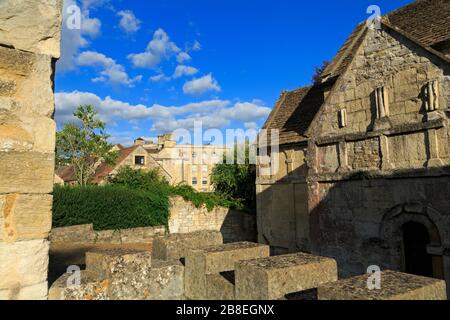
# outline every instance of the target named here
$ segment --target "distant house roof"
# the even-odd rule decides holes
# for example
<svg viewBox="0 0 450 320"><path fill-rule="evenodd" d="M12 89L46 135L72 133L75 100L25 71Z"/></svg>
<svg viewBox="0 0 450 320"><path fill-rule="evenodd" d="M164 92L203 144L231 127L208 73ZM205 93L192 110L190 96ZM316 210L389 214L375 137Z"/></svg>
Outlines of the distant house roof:
<svg viewBox="0 0 450 320"><path fill-rule="evenodd" d="M362 43L368 30L365 21L357 26L322 73L323 84L316 84L291 91L283 92L263 127L265 129L280 129L280 145L294 143L306 140L308 135L307 131L321 107L325 97L324 93L326 87L332 85L337 78L345 71L352 61L358 49ZM426 48L438 44L450 40L450 0L419 0L386 15L381 19L385 24L400 31L409 38ZM440 57L446 59L444 55Z"/></svg>
<svg viewBox="0 0 450 320"><path fill-rule="evenodd" d="M61 167L57 169L56 168L55 174L59 176L64 182L70 182L75 181L77 180L75 174L73 167L69 166L65 166L67 167Z"/></svg>
<svg viewBox="0 0 450 320"><path fill-rule="evenodd" d="M94 175L91 180L92 183L99 183L105 179L111 172L129 156L135 149L140 147L136 145L131 147L118 150L118 159L117 157L116 165L111 166L105 162L103 162L98 166Z"/></svg>

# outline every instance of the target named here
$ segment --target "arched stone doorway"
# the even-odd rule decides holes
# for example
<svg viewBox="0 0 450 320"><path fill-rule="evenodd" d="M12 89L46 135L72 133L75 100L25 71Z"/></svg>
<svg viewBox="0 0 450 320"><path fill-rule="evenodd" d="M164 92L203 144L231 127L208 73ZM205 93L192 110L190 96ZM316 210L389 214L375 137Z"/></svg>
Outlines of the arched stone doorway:
<svg viewBox="0 0 450 320"><path fill-rule="evenodd" d="M402 227L403 241L402 246L403 270L407 273L429 277L443 278L443 270L442 257L437 257L430 254L427 249L428 249L431 242L430 236L426 227L422 224L412 221L405 223Z"/></svg>
<svg viewBox="0 0 450 320"><path fill-rule="evenodd" d="M425 204L419 203L409 203L396 206L385 214L381 225L380 236L383 242L384 248L388 250L390 258L389 264L391 268L408 273L437 278L442 279L446 278L445 272L443 255L444 251L443 244L447 238L447 233L445 227L445 222L441 214L437 211Z"/></svg>

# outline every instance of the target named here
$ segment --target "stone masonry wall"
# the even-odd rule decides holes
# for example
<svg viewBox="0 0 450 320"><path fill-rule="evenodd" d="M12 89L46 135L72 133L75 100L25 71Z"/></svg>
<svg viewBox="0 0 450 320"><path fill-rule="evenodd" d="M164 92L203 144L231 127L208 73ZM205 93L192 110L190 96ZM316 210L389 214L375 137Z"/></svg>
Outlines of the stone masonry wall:
<svg viewBox="0 0 450 320"><path fill-rule="evenodd" d="M414 221L424 224L430 231L437 227L440 239L431 239L437 247L443 248L450 243L450 205L448 201L448 195L450 191L450 177L422 178L412 177L408 179L388 179L360 180L320 183L320 188L311 196L317 198L319 204L311 211L311 234L314 253L335 258L338 262L340 275L347 276L365 273L368 267L372 265L377 265L384 269L402 270L401 239L394 236L395 232L400 232L403 221ZM448 278L450 274L450 259L444 255L443 267Z"/></svg>
<svg viewBox="0 0 450 320"><path fill-rule="evenodd" d="M55 60L60 56L59 50L62 4L61 0L8 0L0 2L0 299L47 299L47 277L49 244L47 239L51 226L52 193L54 173L55 123L52 118L54 111L53 82Z"/></svg>
<svg viewBox="0 0 450 320"><path fill-rule="evenodd" d="M430 236L430 243L426 253L433 258L433 274L437 277L445 277L450 292L449 230L450 226L448 196L450 184L449 127L447 110L450 102L450 64L384 26L381 31L368 31L348 69L341 75L323 107L323 111L313 125L314 133L309 145L308 165L310 169L308 184L312 252L337 258L341 277L365 272L370 265L377 265L384 269L404 270L404 253L402 247L402 227L407 222L415 222L424 225ZM438 81L438 110L426 110L424 88L430 81ZM384 85L385 94L383 98L390 112L384 117L378 116L374 99L375 90ZM345 108L347 116L347 123L340 123L338 115Z"/></svg>
<svg viewBox="0 0 450 320"><path fill-rule="evenodd" d="M217 207L210 211L205 206L198 208L194 206L191 202L186 201L181 197L172 197L170 201L169 212L169 231L171 234L176 233L190 233L200 231L219 231L223 234L224 242L249 241L253 241L256 237L256 216L232 209L221 207Z"/></svg>

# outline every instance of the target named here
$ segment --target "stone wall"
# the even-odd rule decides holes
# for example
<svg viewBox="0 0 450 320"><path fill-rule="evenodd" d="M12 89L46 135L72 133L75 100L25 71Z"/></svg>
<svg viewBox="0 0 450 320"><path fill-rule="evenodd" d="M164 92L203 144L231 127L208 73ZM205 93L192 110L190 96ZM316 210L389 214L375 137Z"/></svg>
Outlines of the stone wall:
<svg viewBox="0 0 450 320"><path fill-rule="evenodd" d="M54 105L53 86L54 66L59 54L62 4L62 0L7 0L0 2L0 195L0 299L45 299L47 295L47 276L49 244L47 238L51 225L52 192L54 175L55 124L53 119Z"/></svg>
<svg viewBox="0 0 450 320"><path fill-rule="evenodd" d="M290 145L280 146L278 155L279 159L279 169L270 176L263 176L258 173L256 184L257 204L258 242L270 245L273 252L278 253L304 251L309 250L309 221L307 187L306 181L307 169L305 159L306 144L302 145Z"/></svg>
<svg viewBox="0 0 450 320"><path fill-rule="evenodd" d="M135 228L116 230L95 231L92 224L88 224L84 225L80 225L68 227L56 228L52 229L50 236L50 240L52 244L90 244L88 243L97 244L135 244L151 242L155 236L159 236L164 235L166 231L164 226Z"/></svg>
<svg viewBox="0 0 450 320"><path fill-rule="evenodd" d="M340 76L311 129L313 133L308 148L308 189L311 227L310 231L312 252L336 258L342 277L364 273L370 265L405 271L405 257L402 228L406 222L415 222L425 226L430 237L426 253L432 257L433 277L444 278L450 283L449 234L450 227L448 195L450 183L449 126L447 110L450 102L450 64L384 26L381 31L368 31L347 70ZM428 96L423 92L430 82L434 82L439 93L435 110L427 109ZM338 113L344 108L347 114L346 124L339 123ZM374 95L380 87L384 88L383 103L375 99ZM384 108L385 114L381 117L380 108Z"/></svg>
<svg viewBox="0 0 450 320"><path fill-rule="evenodd" d="M223 235L225 242L246 241L253 241L256 237L256 217L251 214L223 207L216 207L210 211L204 206L197 208L190 202L185 200L181 197L173 197L170 199L169 214L169 221L168 225L170 233L189 233L208 230L215 231L220 231Z"/></svg>

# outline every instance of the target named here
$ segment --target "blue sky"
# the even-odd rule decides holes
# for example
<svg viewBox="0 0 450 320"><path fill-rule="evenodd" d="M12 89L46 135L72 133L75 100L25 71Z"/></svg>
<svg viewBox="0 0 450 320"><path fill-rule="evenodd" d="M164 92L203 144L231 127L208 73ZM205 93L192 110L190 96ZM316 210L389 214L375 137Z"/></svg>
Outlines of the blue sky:
<svg viewBox="0 0 450 320"><path fill-rule="evenodd" d="M309 1L289 0L194 0L65 0L65 12L73 3L79 6L81 14L81 29L69 29L65 20L62 37L62 57L57 64L56 83L56 119L59 127L71 120L71 113L78 104L93 104L100 112L101 118L106 121L113 142L130 143L132 139L141 136L150 138L177 128L191 129L194 120L202 120L204 128L256 128L261 126L282 91L310 84L314 68L326 60L330 60L356 25L370 16L366 12L369 5L377 4L383 14L407 4L412 0L375 1L371 0ZM70 19L73 15L66 13L65 19Z"/></svg>

